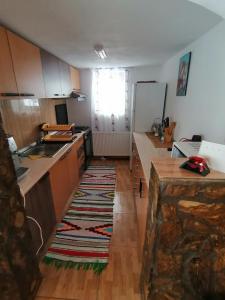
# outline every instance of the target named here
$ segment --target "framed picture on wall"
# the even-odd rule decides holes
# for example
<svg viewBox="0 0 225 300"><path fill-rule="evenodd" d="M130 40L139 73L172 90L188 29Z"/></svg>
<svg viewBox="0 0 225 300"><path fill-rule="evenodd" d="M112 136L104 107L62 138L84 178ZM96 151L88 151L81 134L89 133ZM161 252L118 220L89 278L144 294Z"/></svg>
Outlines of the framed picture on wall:
<svg viewBox="0 0 225 300"><path fill-rule="evenodd" d="M179 69L177 87L177 91L176 95L179 96L186 96L188 80L190 66L191 60L191 52L188 53L181 57L179 65Z"/></svg>

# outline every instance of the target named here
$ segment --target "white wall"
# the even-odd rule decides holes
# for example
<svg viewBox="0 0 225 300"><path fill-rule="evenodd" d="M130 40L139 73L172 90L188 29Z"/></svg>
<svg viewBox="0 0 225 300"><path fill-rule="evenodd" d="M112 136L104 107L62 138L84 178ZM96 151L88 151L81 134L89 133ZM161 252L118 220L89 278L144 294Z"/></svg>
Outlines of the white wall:
<svg viewBox="0 0 225 300"><path fill-rule="evenodd" d="M73 122L77 125L84 126L91 126L91 75L91 70L89 69L84 69L80 71L81 92L86 94L87 96L87 100L85 101L79 102L75 99L71 99L67 100L67 104L68 118L70 123Z"/></svg>
<svg viewBox="0 0 225 300"><path fill-rule="evenodd" d="M91 81L92 73L91 69L81 69L80 73L81 89L82 93L88 94L87 101L81 102L75 101L77 100L71 99L67 100L67 104L68 116L69 122L73 122L77 125L91 126L91 86L92 82ZM155 66L151 67L147 66L148 67L142 67L128 68L129 74L129 86L130 88L134 82L142 80L154 80L158 81L160 77L161 71L161 66Z"/></svg>
<svg viewBox="0 0 225 300"><path fill-rule="evenodd" d="M155 80L158 81L160 80L161 70L161 66L146 66L142 67L136 67L128 68L129 74L129 80L131 84L132 84L138 81L151 81Z"/></svg>
<svg viewBox="0 0 225 300"><path fill-rule="evenodd" d="M178 123L175 131L175 140L185 136L189 138L194 134L202 134L206 140L221 143L225 143L225 37L225 20L209 32L193 43L188 47L166 62L162 69L161 77L161 81L168 83L168 92L166 108L166 115L171 117ZM192 50L192 59L190 69L187 93L186 97L176 97L176 89L180 56Z"/></svg>

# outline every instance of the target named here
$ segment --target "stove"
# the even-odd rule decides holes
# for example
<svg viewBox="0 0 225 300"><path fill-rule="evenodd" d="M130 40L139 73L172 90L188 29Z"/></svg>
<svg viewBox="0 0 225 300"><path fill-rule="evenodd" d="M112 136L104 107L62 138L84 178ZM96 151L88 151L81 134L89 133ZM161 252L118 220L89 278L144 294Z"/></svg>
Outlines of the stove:
<svg viewBox="0 0 225 300"><path fill-rule="evenodd" d="M90 127L86 126L75 126L75 130L74 128L73 133L80 133L84 131L86 132L87 130L89 132L90 130L91 132Z"/></svg>
<svg viewBox="0 0 225 300"><path fill-rule="evenodd" d="M84 137L83 135L84 140L84 144L85 160L85 169L87 169L90 164L91 160L93 157L93 147L92 136L92 132L90 128L91 127L83 126L75 126L75 128L73 132L76 133L84 132Z"/></svg>

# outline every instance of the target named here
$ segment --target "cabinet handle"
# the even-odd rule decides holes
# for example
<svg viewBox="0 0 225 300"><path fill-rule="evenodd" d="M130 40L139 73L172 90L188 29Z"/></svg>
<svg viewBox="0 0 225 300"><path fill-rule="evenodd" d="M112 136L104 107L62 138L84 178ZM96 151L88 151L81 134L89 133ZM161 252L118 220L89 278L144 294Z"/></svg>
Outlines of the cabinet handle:
<svg viewBox="0 0 225 300"><path fill-rule="evenodd" d="M32 93L21 93L18 95L27 97L31 96L31 97L36 95Z"/></svg>
<svg viewBox="0 0 225 300"><path fill-rule="evenodd" d="M142 180L140 177L139 188L140 199L141 198L142 198L143 185Z"/></svg>
<svg viewBox="0 0 225 300"><path fill-rule="evenodd" d="M65 153L60 159L60 161L64 160L65 159L67 155Z"/></svg>
<svg viewBox="0 0 225 300"><path fill-rule="evenodd" d="M66 152L66 156L67 155L72 151L72 147Z"/></svg>
<svg viewBox="0 0 225 300"><path fill-rule="evenodd" d="M55 95L54 93L54 96L58 96L60 95L56 93Z"/></svg>
<svg viewBox="0 0 225 300"><path fill-rule="evenodd" d="M72 150L72 148L70 148L60 159L60 160L64 160L67 156Z"/></svg>
<svg viewBox="0 0 225 300"><path fill-rule="evenodd" d="M4 97L9 97L20 96L20 94L18 93L12 93L8 92L10 93L1 93L0 95Z"/></svg>

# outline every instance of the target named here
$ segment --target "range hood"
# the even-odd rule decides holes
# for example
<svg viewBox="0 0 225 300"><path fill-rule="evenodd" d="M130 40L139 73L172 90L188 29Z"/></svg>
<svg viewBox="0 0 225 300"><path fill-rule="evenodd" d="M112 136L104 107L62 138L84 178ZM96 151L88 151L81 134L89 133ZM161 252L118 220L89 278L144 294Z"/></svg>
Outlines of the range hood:
<svg viewBox="0 0 225 300"><path fill-rule="evenodd" d="M77 100L78 101L84 101L88 98L87 97L86 95L81 93L81 92L77 90L73 90L71 94L71 98L73 98Z"/></svg>

